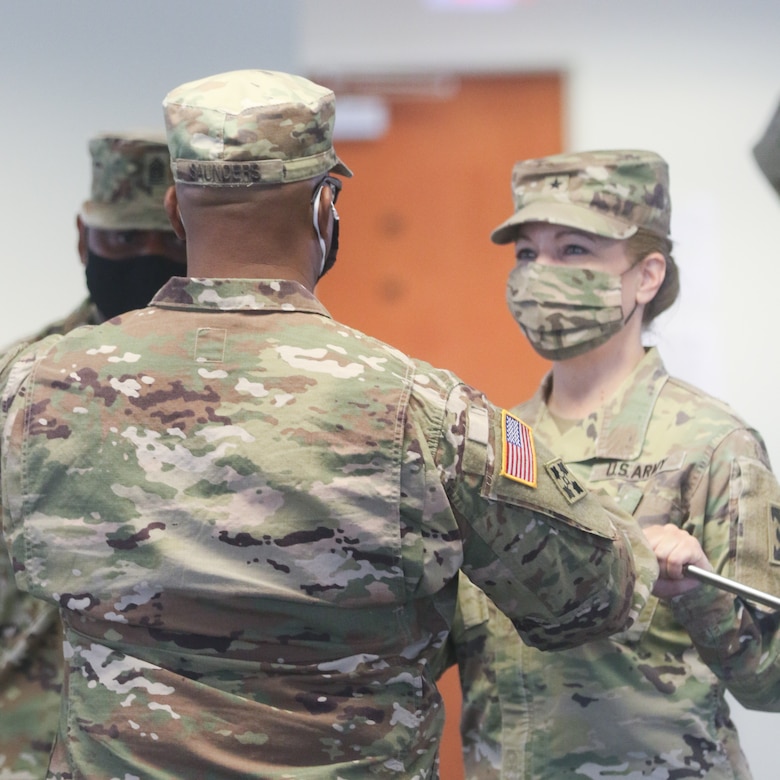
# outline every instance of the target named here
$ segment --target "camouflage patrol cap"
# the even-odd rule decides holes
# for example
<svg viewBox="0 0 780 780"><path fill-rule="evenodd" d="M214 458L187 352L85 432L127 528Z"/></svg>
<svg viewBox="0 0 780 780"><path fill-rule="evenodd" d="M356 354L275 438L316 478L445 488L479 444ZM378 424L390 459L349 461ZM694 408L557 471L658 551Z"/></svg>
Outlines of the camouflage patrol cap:
<svg viewBox="0 0 780 780"><path fill-rule="evenodd" d="M92 162L91 198L82 204L80 216L85 225L95 228L113 230L172 230L163 202L166 189L173 184L165 136L163 132L139 132L105 133L94 136L88 144Z"/></svg>
<svg viewBox="0 0 780 780"><path fill-rule="evenodd" d="M496 244L514 242L519 224L540 221L563 225L614 239L624 239L634 235L640 227L665 238L669 233L671 207L669 193L668 165L660 156L652 152L637 150L605 150L580 153L564 154L520 161L515 164L512 175L512 187L515 213L492 232L491 239Z"/></svg>
<svg viewBox="0 0 780 780"><path fill-rule="evenodd" d="M775 190L780 196L780 105L761 138L753 149L754 157L760 169Z"/></svg>
<svg viewBox="0 0 780 780"><path fill-rule="evenodd" d="M178 182L207 186L232 187L286 183L308 179L331 171L348 177L353 174L338 158L331 142L335 118L335 96L331 90L296 75L266 70L240 70L216 75L187 83L171 91L163 101L174 180Z"/></svg>

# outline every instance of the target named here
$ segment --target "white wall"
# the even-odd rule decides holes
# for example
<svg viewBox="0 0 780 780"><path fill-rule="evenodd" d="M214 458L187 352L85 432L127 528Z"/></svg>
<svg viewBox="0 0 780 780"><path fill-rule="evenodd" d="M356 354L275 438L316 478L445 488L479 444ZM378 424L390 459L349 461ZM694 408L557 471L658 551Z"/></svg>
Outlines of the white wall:
<svg viewBox="0 0 780 780"><path fill-rule="evenodd" d="M90 186L86 139L95 132L161 124L160 102L166 91L184 81L232 68L263 67L323 73L561 70L568 75L568 148L640 147L658 150L671 164L674 229L684 285L681 302L657 334L671 370L728 400L765 434L774 461L780 465L780 409L774 394L777 291L780 284L780 202L756 168L749 153L780 99L780 2L766 0L527 0L509 12L480 15L425 12L422 0L207 0L29 0L4 4L0 36L0 148L2 155L3 282L0 286L0 345L25 334L73 307L86 291L75 250L75 215ZM736 712L757 780L774 780L771 731L779 725L778 716Z"/></svg>
<svg viewBox="0 0 780 780"><path fill-rule="evenodd" d="M750 152L780 101L780 3L772 0L528 0L502 13L431 13L420 0L303 0L301 66L315 72L349 73L434 71L439 72L559 70L568 75L568 149L647 148L661 153L670 164L676 258L680 264L683 289L678 306L660 323L655 337L671 371L725 399L764 434L774 463L780 468L780 407L774 387L780 376L776 345L780 331L773 315L780 309L780 200L757 169ZM750 713L735 704L734 713L756 780L776 780L778 773L772 734L780 725L778 714Z"/></svg>

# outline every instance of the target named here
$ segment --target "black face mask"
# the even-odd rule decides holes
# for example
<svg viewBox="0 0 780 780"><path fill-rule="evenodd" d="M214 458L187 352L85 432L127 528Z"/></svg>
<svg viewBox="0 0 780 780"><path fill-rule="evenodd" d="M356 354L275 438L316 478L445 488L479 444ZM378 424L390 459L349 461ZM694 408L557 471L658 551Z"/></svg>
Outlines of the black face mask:
<svg viewBox="0 0 780 780"><path fill-rule="evenodd" d="M145 255L119 260L112 260L88 251L86 270L86 282L92 300L105 318L109 319L129 311L145 307L160 288L173 276L180 276L186 274L186 265L161 255Z"/></svg>
<svg viewBox="0 0 780 780"><path fill-rule="evenodd" d="M319 278L321 278L332 268L336 261L338 251L340 222L338 214L334 206L333 209L333 228L330 247L324 261L322 269Z"/></svg>

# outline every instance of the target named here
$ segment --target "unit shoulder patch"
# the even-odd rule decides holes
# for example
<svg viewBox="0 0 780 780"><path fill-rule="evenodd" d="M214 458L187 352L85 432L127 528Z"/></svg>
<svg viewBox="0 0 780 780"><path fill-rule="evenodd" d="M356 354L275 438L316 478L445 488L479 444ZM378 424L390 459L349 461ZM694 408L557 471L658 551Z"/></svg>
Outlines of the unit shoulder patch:
<svg viewBox="0 0 780 780"><path fill-rule="evenodd" d="M780 565L780 507L774 504L770 504L770 513L771 519L770 530L771 542L769 563L773 565Z"/></svg>
<svg viewBox="0 0 780 780"><path fill-rule="evenodd" d="M577 480L561 459L556 459L545 464L545 469L555 485L567 501L571 504L575 503L586 495L586 490Z"/></svg>

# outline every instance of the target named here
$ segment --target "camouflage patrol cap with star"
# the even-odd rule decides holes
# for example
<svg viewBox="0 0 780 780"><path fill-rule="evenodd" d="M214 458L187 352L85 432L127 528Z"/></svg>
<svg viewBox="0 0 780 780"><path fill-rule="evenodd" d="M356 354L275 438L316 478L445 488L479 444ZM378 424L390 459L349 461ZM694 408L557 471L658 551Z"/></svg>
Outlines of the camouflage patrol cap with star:
<svg viewBox="0 0 780 780"><path fill-rule="evenodd" d="M83 223L92 228L111 230L173 230L164 208L164 192L173 184L165 135L161 132L132 131L118 133L103 133L91 138L88 145L92 163L91 197L81 205L80 216Z"/></svg>
<svg viewBox="0 0 780 780"><path fill-rule="evenodd" d="M660 156L653 152L638 150L605 150L557 155L520 161L513 167L512 186L515 213L492 232L491 239L496 244L510 243L516 239L519 224L539 221L562 225L614 239L626 239L642 228L664 237L669 235L671 206L669 192L668 166Z"/></svg>
<svg viewBox="0 0 780 780"><path fill-rule="evenodd" d="M331 90L296 75L266 70L240 70L220 74L187 83L171 91L163 102L174 180L179 183L216 187L241 187L295 182L331 172L347 176L353 175L336 155L332 141L335 118L335 96Z"/></svg>

